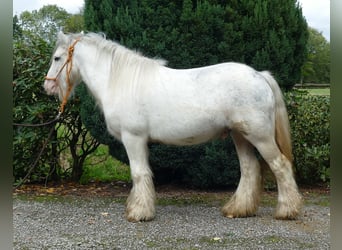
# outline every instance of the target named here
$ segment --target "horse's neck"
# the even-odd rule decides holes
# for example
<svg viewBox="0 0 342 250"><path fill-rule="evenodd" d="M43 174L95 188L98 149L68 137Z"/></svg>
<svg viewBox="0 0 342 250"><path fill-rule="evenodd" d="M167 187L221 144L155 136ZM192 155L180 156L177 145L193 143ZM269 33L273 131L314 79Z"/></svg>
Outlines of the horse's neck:
<svg viewBox="0 0 342 250"><path fill-rule="evenodd" d="M145 58L119 45L116 48L115 55L99 57L102 53L94 46L85 44L82 48L82 50L79 55L80 71L82 79L86 84L100 105L104 107L106 102L115 99L139 98L139 93L143 92L142 89L146 89L146 84L150 84L154 81L155 73L159 68L163 64L151 59Z"/></svg>
<svg viewBox="0 0 342 250"><path fill-rule="evenodd" d="M95 98L98 103L102 105L103 100L102 99L106 94L108 90L108 85L109 79L108 79L110 67L108 65L105 61L97 60L97 53L95 49L90 46L88 47L84 46L82 52L77 54L77 61L82 80L87 86L91 93Z"/></svg>

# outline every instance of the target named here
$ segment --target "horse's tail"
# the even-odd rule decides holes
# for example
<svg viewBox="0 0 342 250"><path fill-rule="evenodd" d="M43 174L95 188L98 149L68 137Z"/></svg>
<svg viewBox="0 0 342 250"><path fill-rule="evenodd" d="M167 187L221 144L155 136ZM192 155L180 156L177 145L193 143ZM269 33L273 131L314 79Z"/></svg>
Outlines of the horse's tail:
<svg viewBox="0 0 342 250"><path fill-rule="evenodd" d="M278 84L271 74L267 71L262 71L264 72L260 72L267 82L271 88L273 92L275 99L275 136L276 142L282 154L291 162L293 161L292 148L291 138L290 127L287 110L285 104L281 90Z"/></svg>

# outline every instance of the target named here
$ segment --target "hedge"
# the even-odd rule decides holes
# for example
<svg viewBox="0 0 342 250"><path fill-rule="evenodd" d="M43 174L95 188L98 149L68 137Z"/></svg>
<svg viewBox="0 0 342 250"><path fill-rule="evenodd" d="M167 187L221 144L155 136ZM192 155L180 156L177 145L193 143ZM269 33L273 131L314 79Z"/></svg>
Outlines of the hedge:
<svg viewBox="0 0 342 250"><path fill-rule="evenodd" d="M328 183L330 180L330 96L310 95L305 91L294 90L285 94L285 98L287 105L291 128L294 159L294 164L296 172L296 176L299 183L306 184L316 184L320 182Z"/></svg>

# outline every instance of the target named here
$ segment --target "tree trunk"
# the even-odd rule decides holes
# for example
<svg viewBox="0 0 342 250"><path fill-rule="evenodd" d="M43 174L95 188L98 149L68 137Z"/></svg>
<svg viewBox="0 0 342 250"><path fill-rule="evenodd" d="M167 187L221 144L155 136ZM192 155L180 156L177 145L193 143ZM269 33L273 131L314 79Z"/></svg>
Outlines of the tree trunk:
<svg viewBox="0 0 342 250"><path fill-rule="evenodd" d="M59 166L58 160L59 156L57 138L57 130L55 129L52 134L51 139L52 143L51 151L52 161L50 165L50 169L49 173L50 177L50 180L55 181L59 181L60 179L60 177L57 172L57 169Z"/></svg>
<svg viewBox="0 0 342 250"><path fill-rule="evenodd" d="M80 158L82 157L76 156L78 157L73 158L72 175L72 180L78 182L80 179L83 173L83 163Z"/></svg>

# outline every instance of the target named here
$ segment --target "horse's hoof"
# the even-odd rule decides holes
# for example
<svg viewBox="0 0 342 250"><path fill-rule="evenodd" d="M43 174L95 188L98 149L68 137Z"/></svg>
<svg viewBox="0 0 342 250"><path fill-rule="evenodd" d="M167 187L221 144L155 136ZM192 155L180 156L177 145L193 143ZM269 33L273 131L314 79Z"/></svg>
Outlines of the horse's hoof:
<svg viewBox="0 0 342 250"><path fill-rule="evenodd" d="M126 216L127 221L135 223L138 222L143 222L150 221L154 219L154 216L143 216L139 217L127 215Z"/></svg>
<svg viewBox="0 0 342 250"><path fill-rule="evenodd" d="M137 209L135 210L126 208L126 219L130 222L136 222L149 221L153 220L155 216L155 212L153 211L149 211L145 212L141 211L137 211Z"/></svg>

